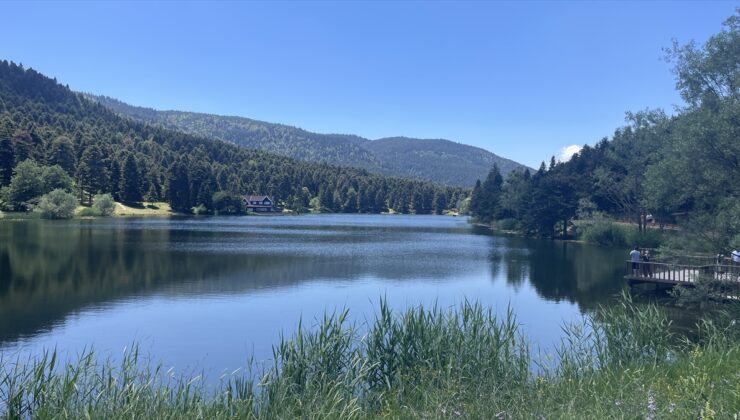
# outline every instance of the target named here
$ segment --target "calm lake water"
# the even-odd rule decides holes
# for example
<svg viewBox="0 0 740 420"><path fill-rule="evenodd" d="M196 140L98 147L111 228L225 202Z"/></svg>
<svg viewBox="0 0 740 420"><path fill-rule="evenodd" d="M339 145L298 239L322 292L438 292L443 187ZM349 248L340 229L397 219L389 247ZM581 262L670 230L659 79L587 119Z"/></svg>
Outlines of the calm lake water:
<svg viewBox="0 0 740 420"><path fill-rule="evenodd" d="M625 251L578 244L495 235L460 218L436 216L311 215L295 217L188 218L79 220L55 222L36 220L0 222L0 353L5 357L36 355L45 349L56 348L71 358L90 347L114 359L135 341L152 360L184 372L201 371L212 377L245 366L248 356L267 361L281 333L289 336L300 320L309 325L325 313L347 307L355 321L371 319L381 296L397 309L424 304L453 305L465 299L479 301L503 314L510 304L533 345L548 349L560 339L561 325L613 298L621 290Z"/></svg>

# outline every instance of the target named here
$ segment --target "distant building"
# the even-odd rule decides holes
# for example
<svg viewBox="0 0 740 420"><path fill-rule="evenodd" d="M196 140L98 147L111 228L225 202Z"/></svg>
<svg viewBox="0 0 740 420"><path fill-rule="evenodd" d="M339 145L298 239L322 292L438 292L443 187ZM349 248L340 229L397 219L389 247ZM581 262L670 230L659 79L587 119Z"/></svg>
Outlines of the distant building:
<svg viewBox="0 0 740 420"><path fill-rule="evenodd" d="M274 201L271 197L264 195L250 195L245 197L246 207L247 211L258 212L272 212L276 211Z"/></svg>

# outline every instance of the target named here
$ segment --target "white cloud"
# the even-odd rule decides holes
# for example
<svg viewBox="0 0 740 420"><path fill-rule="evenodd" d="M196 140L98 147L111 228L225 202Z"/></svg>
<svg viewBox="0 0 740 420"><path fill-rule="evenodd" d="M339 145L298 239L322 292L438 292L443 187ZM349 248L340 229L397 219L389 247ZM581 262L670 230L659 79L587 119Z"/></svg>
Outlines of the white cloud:
<svg viewBox="0 0 740 420"><path fill-rule="evenodd" d="M559 162L566 162L570 160L572 156L579 152L582 148L582 146L576 145L570 145L562 148L558 157Z"/></svg>

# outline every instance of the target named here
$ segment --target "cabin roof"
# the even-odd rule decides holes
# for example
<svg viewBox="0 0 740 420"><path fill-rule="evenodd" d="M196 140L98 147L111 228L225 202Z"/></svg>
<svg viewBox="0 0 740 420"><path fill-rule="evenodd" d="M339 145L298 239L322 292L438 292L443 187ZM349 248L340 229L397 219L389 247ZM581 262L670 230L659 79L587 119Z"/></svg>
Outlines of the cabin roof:
<svg viewBox="0 0 740 420"><path fill-rule="evenodd" d="M252 201L263 201L266 199L267 199L272 202L273 201L275 201L272 198L266 195L250 195L246 197L246 200L251 202Z"/></svg>

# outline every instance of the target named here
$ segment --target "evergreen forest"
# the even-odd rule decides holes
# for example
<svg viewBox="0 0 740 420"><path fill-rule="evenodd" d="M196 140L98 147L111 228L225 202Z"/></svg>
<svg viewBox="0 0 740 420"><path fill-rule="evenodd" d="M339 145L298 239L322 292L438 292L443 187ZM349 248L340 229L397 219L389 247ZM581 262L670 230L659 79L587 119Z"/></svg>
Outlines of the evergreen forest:
<svg viewBox="0 0 740 420"><path fill-rule="evenodd" d="M174 211L185 213L239 214L244 212L243 194L270 194L285 208L300 212L310 209L330 212L367 213L393 212L422 214L441 213L457 206L468 195L464 189L437 185L429 182L372 174L365 170L305 162L216 140L176 131L124 118L34 70L9 61L0 61L0 209L7 211L27 211L37 208L43 195L59 189L75 196L82 205L92 205L96 194L108 194L118 201L131 204L166 201Z"/></svg>

